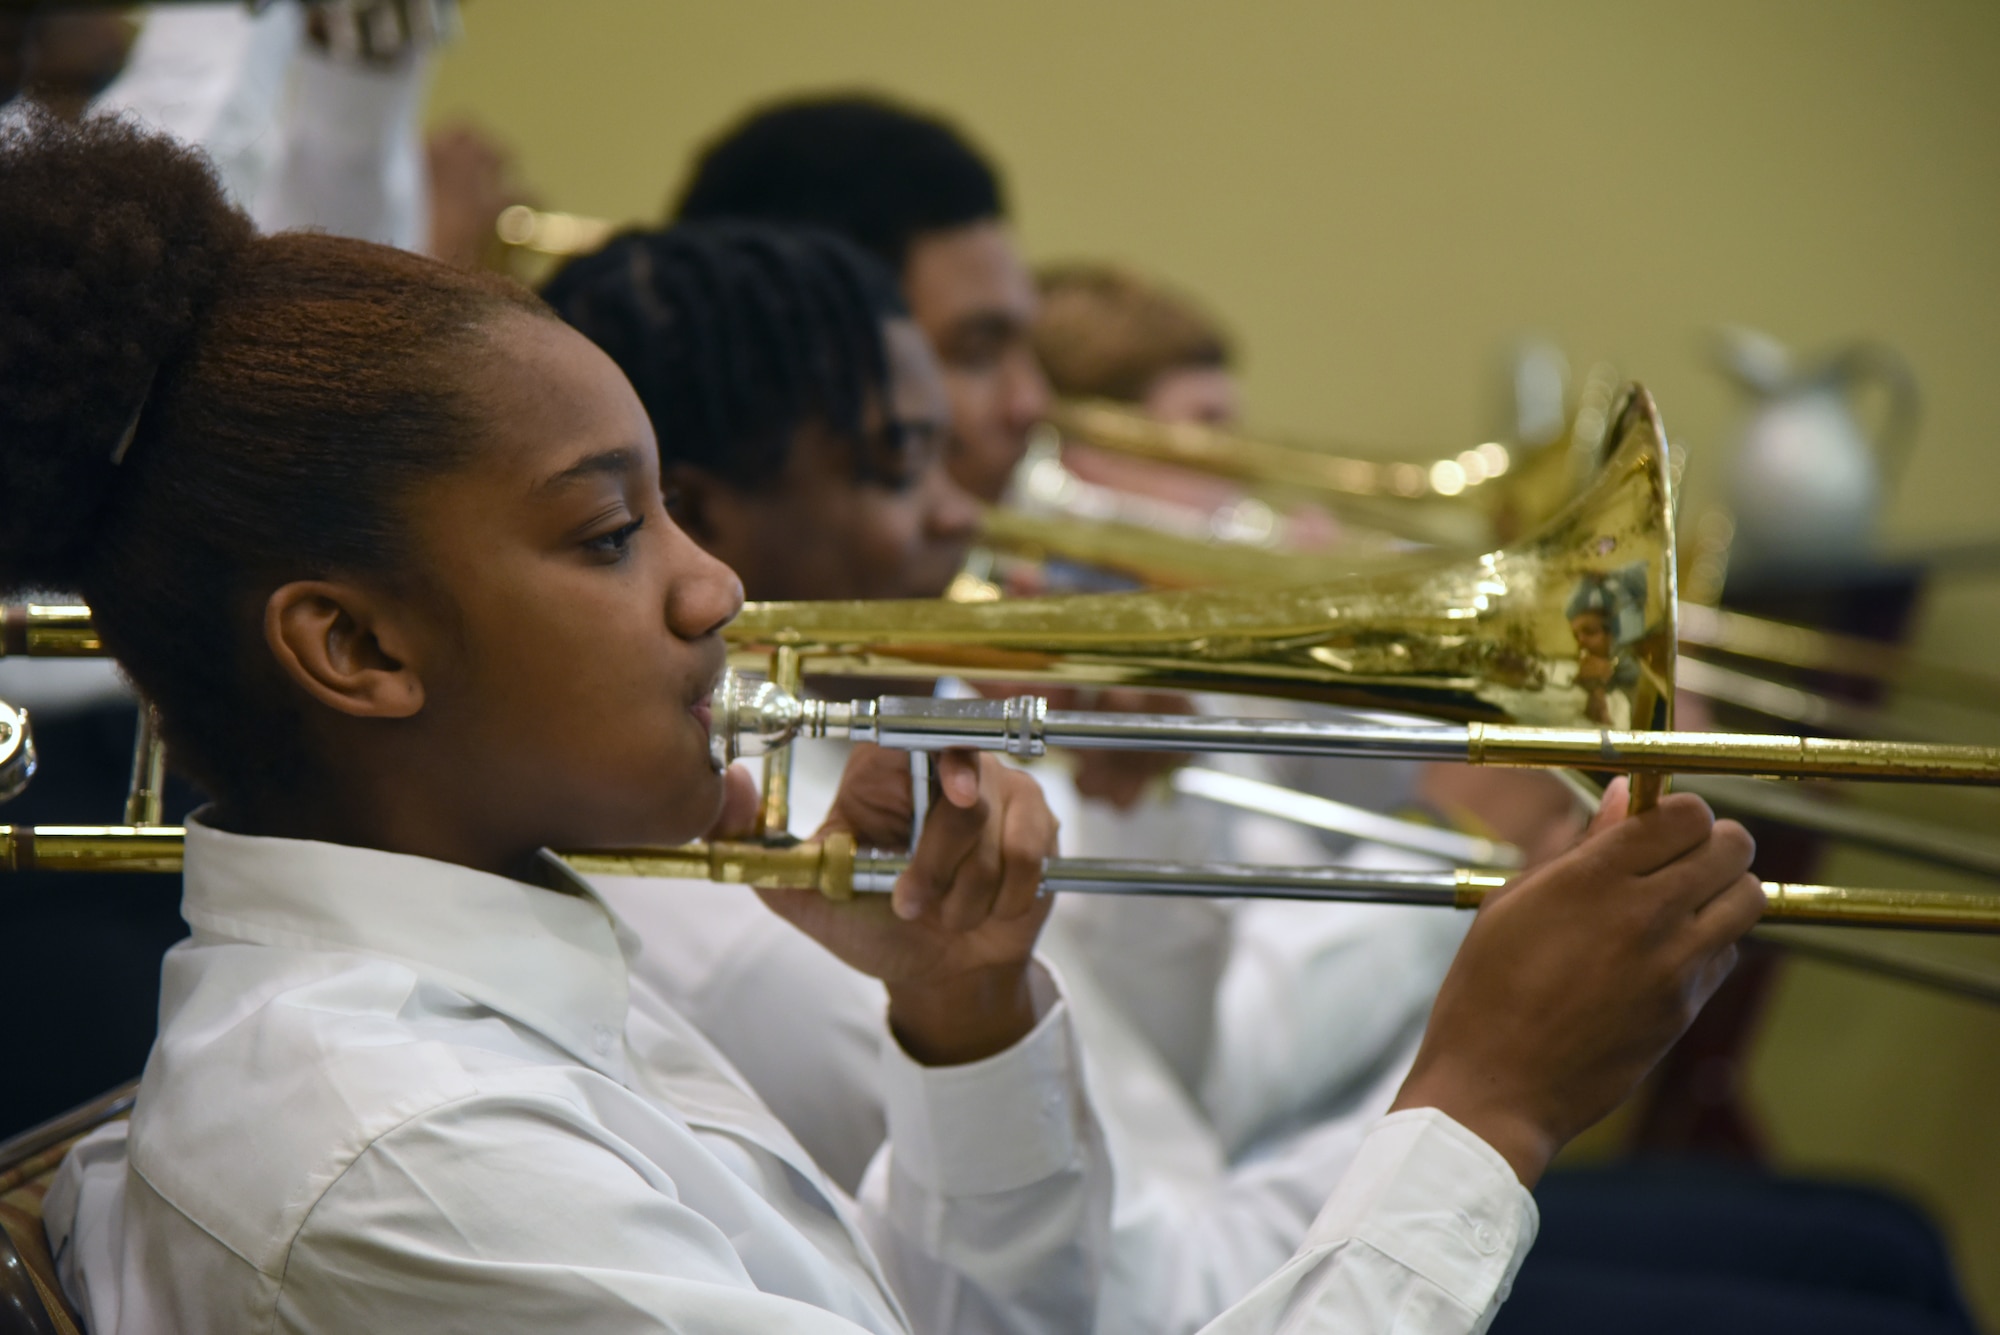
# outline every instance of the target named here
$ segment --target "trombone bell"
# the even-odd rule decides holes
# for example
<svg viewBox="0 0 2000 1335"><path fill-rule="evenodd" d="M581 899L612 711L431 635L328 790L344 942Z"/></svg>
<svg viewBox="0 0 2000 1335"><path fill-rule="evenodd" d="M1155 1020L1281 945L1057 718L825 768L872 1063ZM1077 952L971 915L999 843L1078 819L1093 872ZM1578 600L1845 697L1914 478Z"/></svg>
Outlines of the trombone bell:
<svg viewBox="0 0 2000 1335"><path fill-rule="evenodd" d="M742 663L759 664L780 648L795 651L812 672L879 677L959 676L1274 695L1447 719L1530 725L1654 729L1668 726L1677 635L1666 443L1650 396L1631 386L1613 415L1611 455L1593 485L1530 539L1478 557L1285 587L1065 596L970 604L922 601L752 604L723 632Z"/></svg>

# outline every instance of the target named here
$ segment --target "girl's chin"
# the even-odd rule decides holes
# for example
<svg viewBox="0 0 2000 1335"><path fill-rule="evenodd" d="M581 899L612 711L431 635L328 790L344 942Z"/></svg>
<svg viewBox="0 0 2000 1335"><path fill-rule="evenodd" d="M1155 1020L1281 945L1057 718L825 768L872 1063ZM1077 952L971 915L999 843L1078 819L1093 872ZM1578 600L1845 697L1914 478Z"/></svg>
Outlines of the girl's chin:
<svg viewBox="0 0 2000 1335"><path fill-rule="evenodd" d="M672 806L661 811L656 825L658 831L649 842L676 844L702 839L728 837L732 834L740 835L747 831L755 816L755 800L731 802L730 787L723 773L705 773L697 782L686 785Z"/></svg>
<svg viewBox="0 0 2000 1335"><path fill-rule="evenodd" d="M626 809L623 819L600 825L593 839L583 846L600 848L623 847L674 846L715 836L718 819L724 814L724 787L721 775L704 775L698 784L682 783L670 802L654 804L642 810Z"/></svg>

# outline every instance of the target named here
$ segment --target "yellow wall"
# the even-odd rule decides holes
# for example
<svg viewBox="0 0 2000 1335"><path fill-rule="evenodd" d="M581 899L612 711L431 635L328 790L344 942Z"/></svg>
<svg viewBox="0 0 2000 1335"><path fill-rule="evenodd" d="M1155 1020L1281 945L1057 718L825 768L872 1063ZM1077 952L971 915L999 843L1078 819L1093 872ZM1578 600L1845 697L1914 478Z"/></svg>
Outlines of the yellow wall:
<svg viewBox="0 0 2000 1335"><path fill-rule="evenodd" d="M1674 435L1693 450L1693 490L1711 490L1736 405L1702 357L1702 333L1723 320L1755 324L1809 349L1865 333L1898 346L1915 363L1928 399L1922 438L1890 521L1894 535L1923 540L1991 534L2000 463L1992 368L2000 349L2000 12L1990 0L1688 0L1387 4L1027 0L981 6L872 0L471 0L465 41L446 58L433 103L438 118L468 113L507 137L548 205L630 219L657 217L694 144L753 101L786 91L860 85L895 91L959 115L1008 167L1021 234L1034 257L1113 256L1175 279L1212 301L1243 337L1252 421L1281 431L1423 449L1490 430L1494 358L1519 333L1550 334L1579 362L1606 357L1653 387ZM1901 1180L1945 1207L1988 1313L2000 1313L2000 1157L1985 1132L2000 1101L2000 1014L1803 968L1779 997L1760 1060L1758 1094L1784 1151L1798 1162ZM1935 598L1923 636L1935 652L1976 663L1997 649L1994 588L1960 581ZM1909 879L1909 868L1870 862L1858 870Z"/></svg>

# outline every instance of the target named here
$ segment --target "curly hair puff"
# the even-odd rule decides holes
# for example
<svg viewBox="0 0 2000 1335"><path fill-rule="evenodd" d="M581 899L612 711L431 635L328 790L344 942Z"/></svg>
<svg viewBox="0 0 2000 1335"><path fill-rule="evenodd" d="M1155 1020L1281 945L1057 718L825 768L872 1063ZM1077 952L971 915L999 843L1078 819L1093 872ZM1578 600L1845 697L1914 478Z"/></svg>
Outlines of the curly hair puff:
<svg viewBox="0 0 2000 1335"><path fill-rule="evenodd" d="M79 593L91 604L101 637L140 690L159 707L175 763L221 798L296 776L303 696L281 678L261 639L261 608L270 591L292 579L348 575L407 582L414 573L398 505L416 484L467 458L480 424L461 369L488 321L503 310L548 311L521 288L381 246L306 232L259 238L197 151L122 120L29 118L0 131L0 532L0 589Z"/></svg>

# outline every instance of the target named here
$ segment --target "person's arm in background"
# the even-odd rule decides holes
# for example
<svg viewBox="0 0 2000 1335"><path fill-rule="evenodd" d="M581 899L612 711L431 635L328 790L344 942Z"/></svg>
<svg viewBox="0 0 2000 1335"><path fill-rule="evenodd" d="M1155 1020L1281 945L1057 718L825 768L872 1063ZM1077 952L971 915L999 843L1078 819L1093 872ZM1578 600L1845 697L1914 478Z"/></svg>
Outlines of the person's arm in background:
<svg viewBox="0 0 2000 1335"><path fill-rule="evenodd" d="M1154 1173L1150 1184L1130 1184L1121 1172L1114 1224L1114 1254L1094 1335L1189 1335L1244 1298L1290 1261L1327 1203L1355 1163L1372 1130L1395 1098L1415 1052L1414 1038L1348 1101L1302 1132L1264 1144L1211 1175ZM1117 1131L1116 1110L1095 1081L1091 1086L1109 1133Z"/></svg>
<svg viewBox="0 0 2000 1335"><path fill-rule="evenodd" d="M301 50L306 26L302 5L273 4L254 16L241 2L155 5L148 12L123 72L92 105L92 112L131 113L150 125L200 146L212 157L230 198L247 208L259 198L281 151L281 137L273 133L284 106L291 65Z"/></svg>
<svg viewBox="0 0 2000 1335"><path fill-rule="evenodd" d="M1229 964L1215 993L1215 1040L1200 1085L1200 1099L1231 1159L1272 1137L1284 1135L1323 1117L1381 1069L1386 1058L1411 1046L1472 920L1468 914L1407 906L1264 901L1238 905ZM1307 831L1268 818L1245 817L1236 824L1237 857L1259 863L1311 863L1313 853L1344 866L1380 869L1436 869L1437 861L1380 845L1360 844L1331 860Z"/></svg>
<svg viewBox="0 0 2000 1335"><path fill-rule="evenodd" d="M272 131L284 104L290 68L303 43L304 19L298 4L276 4L255 16L238 0L212 3L155 5L146 10L121 72L89 106L91 113L128 115L201 147L212 157L225 187L238 204L247 204L264 188L281 147ZM116 663L108 659L48 659L9 657L0 661L0 697L48 719L131 700L131 691Z"/></svg>
<svg viewBox="0 0 2000 1335"><path fill-rule="evenodd" d="M332 55L308 40L294 63L294 89L283 120L282 143L273 169L252 202L251 214L264 232L310 227L419 252L427 251L430 241L429 186L421 124L431 67L431 50L414 43L391 60L376 62Z"/></svg>
<svg viewBox="0 0 2000 1335"><path fill-rule="evenodd" d="M1257 1141L1303 1126L1379 1066L1385 1053L1403 1045L1418 1029L1470 923L1465 915L1402 906L1322 905L1266 901L1241 904L1235 918L1233 951L1217 996L1216 1038L1200 1095L1232 1156ZM1389 812L1413 804L1432 809L1447 826L1513 844L1530 870L1573 846L1585 822L1567 791L1551 775L1435 764L1412 768L1387 789L1357 789L1356 777L1401 769L1376 762L1289 762L1282 772L1286 785ZM1422 855L1362 842L1329 857L1321 841L1301 826L1249 815L1232 826L1236 859L1261 863L1333 863L1381 869L1436 869L1444 865Z"/></svg>

